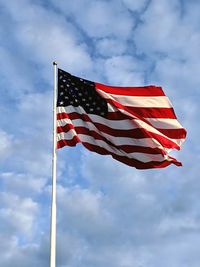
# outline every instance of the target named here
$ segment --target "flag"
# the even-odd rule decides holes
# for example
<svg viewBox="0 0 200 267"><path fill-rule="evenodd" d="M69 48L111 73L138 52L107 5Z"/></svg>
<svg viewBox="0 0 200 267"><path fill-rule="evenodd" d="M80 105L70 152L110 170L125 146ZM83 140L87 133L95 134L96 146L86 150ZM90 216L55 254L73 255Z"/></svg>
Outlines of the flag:
<svg viewBox="0 0 200 267"><path fill-rule="evenodd" d="M121 87L109 86L76 77L58 68L58 85L57 108L57 149L66 146L76 146L77 143L82 143L88 150L104 155L111 155L114 159L138 169L161 168L173 164L179 166L183 165L169 154L169 151L173 149L179 150L186 136L186 131L178 122L172 106L169 100L165 95L161 87L156 86L132 87Z"/></svg>

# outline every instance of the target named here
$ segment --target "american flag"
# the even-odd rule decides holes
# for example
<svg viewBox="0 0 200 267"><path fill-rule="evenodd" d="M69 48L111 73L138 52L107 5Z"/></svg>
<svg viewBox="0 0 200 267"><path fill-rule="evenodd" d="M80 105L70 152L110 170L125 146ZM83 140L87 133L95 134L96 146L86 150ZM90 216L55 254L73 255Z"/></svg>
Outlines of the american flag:
<svg viewBox="0 0 200 267"><path fill-rule="evenodd" d="M109 86L76 77L58 68L58 86L57 109L57 149L66 146L76 146L77 143L82 143L88 150L104 155L110 155L115 159L121 162L138 169L160 168L165 167L173 163L179 167L183 164L168 154L171 149L179 149L186 136L186 131L177 120L175 113L169 100L165 95L161 87L155 86L133 87L119 87Z"/></svg>

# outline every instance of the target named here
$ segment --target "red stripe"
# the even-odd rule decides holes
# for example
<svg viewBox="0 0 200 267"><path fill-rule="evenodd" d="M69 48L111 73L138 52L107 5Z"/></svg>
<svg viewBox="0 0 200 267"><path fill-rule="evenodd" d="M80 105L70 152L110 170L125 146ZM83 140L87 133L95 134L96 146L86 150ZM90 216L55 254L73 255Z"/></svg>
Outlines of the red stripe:
<svg viewBox="0 0 200 267"><path fill-rule="evenodd" d="M109 145L114 146L114 147L123 151L127 153L132 153L136 152L148 154L159 154L164 155L166 154L165 151L158 148L145 147L132 145L114 145L110 142L101 136L96 133L97 132L91 131L88 133L87 131L87 135L93 136L94 139L101 140L108 144ZM78 141L74 143L74 137L73 140L65 140L65 144L63 145L75 146L77 142L81 142L80 139L77 139ZM75 129L75 130L77 133L78 134L84 133L84 130L82 133L80 129ZM58 143L60 142L59 140ZM59 146L58 148L60 148Z"/></svg>
<svg viewBox="0 0 200 267"><path fill-rule="evenodd" d="M127 111L134 115L139 116L145 118L162 118L173 119L177 119L174 111L173 108L168 108L146 107L147 108L139 107L132 107L128 106L130 107L126 107Z"/></svg>
<svg viewBox="0 0 200 267"><path fill-rule="evenodd" d="M161 162L153 161L145 163L138 161L140 160L126 158L126 157L116 155L113 153L111 153L105 149L101 147L84 142L81 143L88 149L93 152L95 152L102 155L110 155L115 159L132 167L134 167L138 169L160 168L163 168L173 163L174 164L178 166L182 166L182 164L174 159L170 162L165 160ZM57 148L61 148L65 146L76 146L77 142L78 144L79 142L75 136L72 140L62 140L58 141L57 146Z"/></svg>
<svg viewBox="0 0 200 267"><path fill-rule="evenodd" d="M102 135L93 130L91 130L86 127L81 127L77 126L77 127L71 124L68 124L63 127L57 127L57 133L66 133L72 129L75 130L75 131L77 135L82 134L93 137L98 143L98 140L102 140L103 141L108 145L112 147L119 148L117 149L122 149L122 147L127 147L124 145L125 146L120 145L118 146L114 144L114 143L107 139Z"/></svg>
<svg viewBox="0 0 200 267"><path fill-rule="evenodd" d="M113 129L108 126L106 126L102 124L93 122L88 115L84 114L72 113L68 113L70 114L64 115L68 118L72 120L76 119L74 118L78 119L78 118L84 121L93 123L99 130L113 136L118 137L126 137L138 139L147 138L153 138L157 140L166 148L174 148L178 150L181 148L174 142L170 140L169 140L163 136L158 135L160 134L153 133L144 129L145 128L138 128L130 130L127 130Z"/></svg>
<svg viewBox="0 0 200 267"><path fill-rule="evenodd" d="M102 155L110 155L115 159L132 167L134 167L138 169L142 169L157 168L162 168L167 166L173 163L174 164L178 166L182 166L182 164L174 159L171 161L167 161L165 160L161 162L155 161L153 161L145 163L141 162L138 160L131 158L133 159L130 159L126 157L115 155L114 153L110 153L110 152L103 148L98 146L92 145L86 142L83 142L83 145L88 149L93 152L95 152Z"/></svg>
<svg viewBox="0 0 200 267"><path fill-rule="evenodd" d="M172 119L176 119L176 116L174 112L173 108L149 108L131 107L126 107L126 110L130 113L136 117L151 118L155 118ZM132 119L131 117L125 114L124 114L120 111L117 111L113 112L108 112L105 117L106 119L115 120ZM58 113L57 115L57 119L64 119L66 113ZM74 112L75 113L77 114L78 113Z"/></svg>
<svg viewBox="0 0 200 267"><path fill-rule="evenodd" d="M130 119L128 120L132 119L131 117L126 115L119 111L115 111L117 112L108 112L104 118L110 120L119 120ZM63 119L68 118L68 113L64 112L60 112L62 113L57 113L57 120L59 120ZM75 112L70 112L71 116L75 116L72 118L76 119L80 117L79 113Z"/></svg>
<svg viewBox="0 0 200 267"><path fill-rule="evenodd" d="M126 111L130 113L134 116L141 119L141 120L146 121L145 118L163 118L176 119L176 116L174 111L173 108L160 108L152 107L150 108L138 107L124 106L118 102L112 99L106 99L107 102L118 109L121 109Z"/></svg>
<svg viewBox="0 0 200 267"><path fill-rule="evenodd" d="M144 118L162 118L177 119L173 108L150 107L137 107L125 106L126 110L132 114L136 116L140 116ZM133 89L137 88L136 92L140 91L144 94L140 93L141 96L165 96L164 92L163 92L161 87L149 86L145 87L136 87ZM111 93L118 92L115 90L120 90L121 94L125 95L126 91L128 90L129 91L134 88L130 87L127 87L127 89L123 87L122 88L118 87L112 87L101 85L103 84L96 83L99 89L100 89L106 92ZM118 108L122 107L124 106L119 103L111 99L106 98L106 101L112 105ZM140 95L139 93L134 95L136 96ZM128 91L127 95L132 95L133 94L128 94ZM154 94L153 92L158 92ZM109 92L109 88L111 88L110 90ZM118 94L120 94L119 91Z"/></svg>
<svg viewBox="0 0 200 267"><path fill-rule="evenodd" d="M65 146L76 146L77 143L81 142L79 138L77 137L79 136L75 136L70 140L59 140L57 143L57 149L61 148Z"/></svg>
<svg viewBox="0 0 200 267"><path fill-rule="evenodd" d="M146 138L148 133L149 132L141 128L131 129L128 130L124 129L125 130L119 129L114 129L109 127L109 126L96 122L92 121L86 114L79 115L81 114L75 113L70 113L68 116L68 118L72 120L76 119L80 119L86 122L90 122L96 126L99 130L110 135L112 135L116 137L128 137L137 139ZM161 133L165 135L169 138L176 139L181 139L185 138L186 134L186 133L185 129L181 128L177 129L159 129L155 127L153 128L155 128Z"/></svg>
<svg viewBox="0 0 200 267"><path fill-rule="evenodd" d="M170 165L171 164L173 164L177 166L182 166L181 162L180 162L175 159L174 159L171 161L169 161L165 160L161 162L156 161L146 162L148 163L137 162L137 160L134 160L120 156L114 155L112 155L113 158L132 167L135 167L137 169L142 169L159 168L163 168Z"/></svg>
<svg viewBox="0 0 200 267"><path fill-rule="evenodd" d="M130 130L113 129L109 127L99 123L93 123L99 131L110 135L116 137L124 137L138 139L148 138L146 137L152 138L151 134L152 136L158 140L164 142L166 148L171 148L171 141L167 141L169 140L165 138L160 136L160 135L143 130L145 129L138 128ZM65 126L57 127L57 131L58 133L70 131L68 130L72 129L76 129L74 130L79 131L78 129L87 129L92 132L96 132L93 130L89 130L89 128L87 125L84 127L78 126L74 126L71 124L66 124ZM77 133L87 134L85 131L85 130ZM179 134L177 130L176 135L178 135ZM174 134L173 137L170 137L175 139L175 138ZM170 135L170 131L167 132L169 132L168 135ZM86 121L91 121L89 120L83 120Z"/></svg>
<svg viewBox="0 0 200 267"><path fill-rule="evenodd" d="M89 129L84 127L75 127L75 126L71 124L68 124L63 127L57 127L57 133L66 133L72 129L75 130L76 134L84 134L90 136L92 136L96 141L101 140L105 142L108 145L124 151L127 153L139 152L143 153L152 154L162 154L162 155L166 154L164 151L164 150L157 148L144 147L140 146L128 145L115 145L114 143L107 139L103 136L95 131ZM78 142L81 142L81 140L79 139L80 141Z"/></svg>
<svg viewBox="0 0 200 267"><path fill-rule="evenodd" d="M161 87L154 86L150 85L151 86L137 87L120 87L110 86L104 85L100 83L95 83L96 88L97 90L99 89L107 93L119 95L132 96L165 96L165 95Z"/></svg>
<svg viewBox="0 0 200 267"><path fill-rule="evenodd" d="M155 128L159 131L166 136L172 139L185 139L186 137L186 130L184 128L174 129L163 129Z"/></svg>

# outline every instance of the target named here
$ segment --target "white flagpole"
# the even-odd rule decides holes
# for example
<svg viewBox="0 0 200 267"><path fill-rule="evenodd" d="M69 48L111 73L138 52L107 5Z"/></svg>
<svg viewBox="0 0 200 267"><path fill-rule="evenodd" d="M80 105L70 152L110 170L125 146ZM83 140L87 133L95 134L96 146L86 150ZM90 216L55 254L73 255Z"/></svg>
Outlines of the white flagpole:
<svg viewBox="0 0 200 267"><path fill-rule="evenodd" d="M50 244L50 267L55 267L56 265L56 162L57 158L56 151L57 140L56 142L57 127L56 122L57 124L56 112L57 92L57 62L53 61L54 73L54 87L53 106L53 146L52 165L52 195L51 214L51 226L50 239L51 237Z"/></svg>

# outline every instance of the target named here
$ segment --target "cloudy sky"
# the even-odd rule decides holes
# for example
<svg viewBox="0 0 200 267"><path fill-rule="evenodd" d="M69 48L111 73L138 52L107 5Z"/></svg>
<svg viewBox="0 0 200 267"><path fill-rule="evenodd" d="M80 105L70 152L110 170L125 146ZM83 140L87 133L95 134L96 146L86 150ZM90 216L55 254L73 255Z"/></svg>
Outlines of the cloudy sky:
<svg viewBox="0 0 200 267"><path fill-rule="evenodd" d="M141 85L154 84L161 85L172 102L180 122L188 131L187 139L181 151L173 154L183 163L183 167L170 166L165 169L140 171L113 160L108 156L101 156L87 151L79 145L75 148L64 148L58 152L58 162L57 201L58 205L57 228L57 267L199 267L200 257L200 204L199 200L200 182L199 170L200 152L198 140L200 133L198 104L200 100L200 49L200 2L196 0L65 0L16 0L8 1L0 0L0 56L1 60L0 79L0 206L0 267L41 267L48 266L49 258L49 236L51 188L52 113L53 77L52 61L56 59L59 63L59 67L77 76L112 85Z"/></svg>

